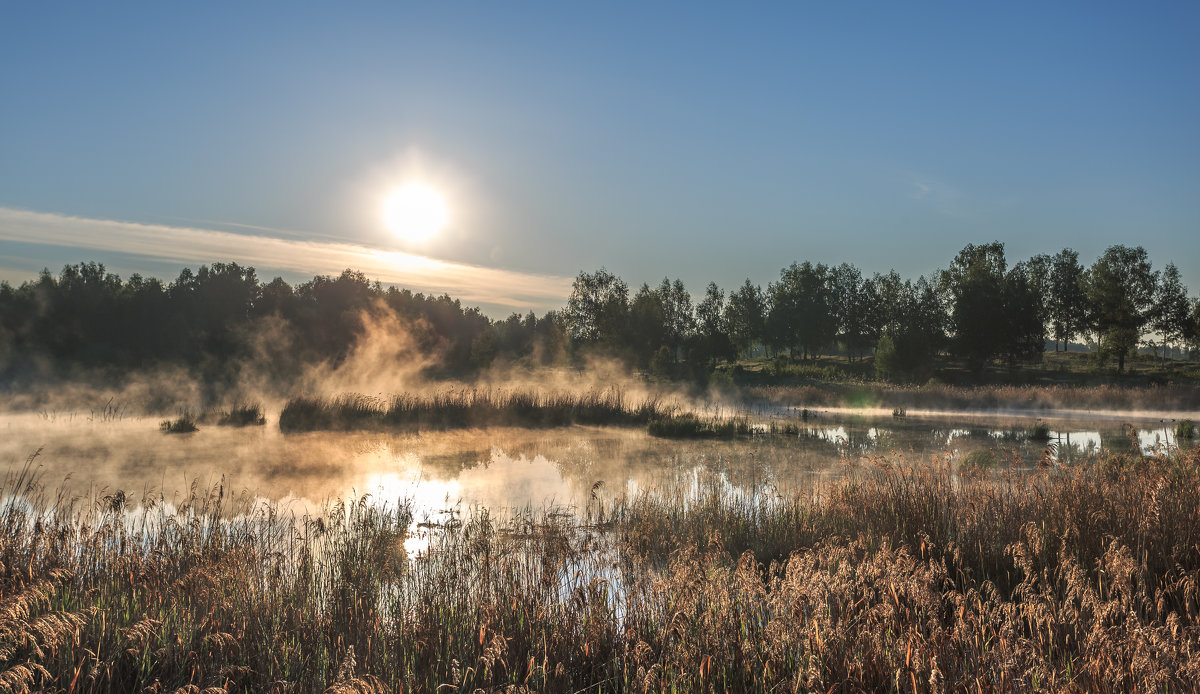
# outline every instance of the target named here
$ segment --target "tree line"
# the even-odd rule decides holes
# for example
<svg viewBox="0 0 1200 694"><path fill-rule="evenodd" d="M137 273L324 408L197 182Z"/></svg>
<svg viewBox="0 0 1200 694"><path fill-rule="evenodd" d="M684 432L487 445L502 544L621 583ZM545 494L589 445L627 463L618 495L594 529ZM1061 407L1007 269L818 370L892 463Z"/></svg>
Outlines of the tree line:
<svg viewBox="0 0 1200 694"><path fill-rule="evenodd" d="M577 275L565 307L539 317L532 312L495 320L447 295L432 296L374 282L352 269L292 286L280 278L260 283L254 268L226 262L184 270L170 283L135 274L124 280L94 262L66 266L56 277L48 271L16 287L0 282L0 374L7 382L44 368L107 367L130 370L163 363L183 364L215 379L229 362L268 353L270 365L281 379L306 364L342 361L367 329L366 317L387 315L401 318L417 351L437 355L435 370L459 374L502 363L556 364L598 353L624 360L638 368L667 374L694 373L761 351L800 360L839 353L855 360L871 355L880 377L902 379L923 376L936 354L947 353L978 369L997 361L1011 365L1039 361L1049 340L1058 350L1081 338L1123 371L1126 357L1140 346L1200 349L1200 301L1190 297L1173 263L1156 272L1142 247L1112 246L1088 268L1073 249L1036 256L1009 266L1002 243L966 245L944 270L910 280L893 271L866 276L852 264L791 263L765 288L748 280L728 292L712 282L695 298L678 278L632 291L622 279L604 269Z"/></svg>
<svg viewBox="0 0 1200 694"><path fill-rule="evenodd" d="M1077 251L1067 248L1054 255L1041 254L1009 266L1002 242L965 246L945 269L910 281L893 272L868 277L852 264L791 263L764 289L748 280L728 294L712 282L694 309L681 282L666 279L654 289L644 284L632 298L624 281L604 270L577 276L564 315L569 337L575 343L601 346L628 354L643 368L662 358L696 361L734 360L757 346L801 360L836 352L852 359L873 353L880 375L902 377L922 372L938 352L952 355L979 369L998 359L1011 365L1040 361L1048 340L1066 350L1075 339L1084 339L1105 359L1114 359L1123 371L1126 357L1142 344L1155 349L1200 348L1200 301L1190 297L1173 262L1155 272L1144 248L1114 245L1089 267L1081 265Z"/></svg>

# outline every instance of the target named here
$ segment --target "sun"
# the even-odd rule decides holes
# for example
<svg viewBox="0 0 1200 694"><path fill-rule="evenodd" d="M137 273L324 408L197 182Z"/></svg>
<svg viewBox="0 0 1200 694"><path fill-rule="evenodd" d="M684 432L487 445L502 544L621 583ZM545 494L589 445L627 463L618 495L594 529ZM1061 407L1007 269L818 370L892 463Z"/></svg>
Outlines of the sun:
<svg viewBox="0 0 1200 694"><path fill-rule="evenodd" d="M444 196L437 190L425 184L413 182L399 187L388 196L385 203L384 212L386 224L391 231L406 241L418 242L428 240L444 229L449 219L449 214Z"/></svg>

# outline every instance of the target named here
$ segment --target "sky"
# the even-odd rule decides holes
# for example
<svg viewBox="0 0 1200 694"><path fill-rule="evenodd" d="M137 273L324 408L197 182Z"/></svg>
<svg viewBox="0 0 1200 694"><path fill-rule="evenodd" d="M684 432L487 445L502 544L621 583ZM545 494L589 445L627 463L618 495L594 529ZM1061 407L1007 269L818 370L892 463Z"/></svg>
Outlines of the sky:
<svg viewBox="0 0 1200 694"><path fill-rule="evenodd" d="M495 316L562 306L576 273L606 267L635 287L677 276L697 295L710 280L730 289L747 278L764 286L792 261L851 262L869 274L894 269L912 278L945 267L966 243L1005 242L1010 263L1070 246L1089 264L1112 244L1143 245L1157 268L1174 261L1194 296L1200 287L1200 3L1018 2L990 3L340 3L28 3L0 0L0 278L15 283L66 263L99 260L115 271L173 277L186 265L235 260L295 282L353 266L386 283L461 297ZM442 192L449 211L448 227L426 242L406 240L388 228L381 210L388 192L414 179Z"/></svg>

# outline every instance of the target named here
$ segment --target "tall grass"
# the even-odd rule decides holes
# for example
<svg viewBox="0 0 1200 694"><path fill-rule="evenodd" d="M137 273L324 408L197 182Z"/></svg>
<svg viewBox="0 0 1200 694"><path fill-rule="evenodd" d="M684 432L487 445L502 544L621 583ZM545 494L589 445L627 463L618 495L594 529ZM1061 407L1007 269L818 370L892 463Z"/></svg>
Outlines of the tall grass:
<svg viewBox="0 0 1200 694"><path fill-rule="evenodd" d="M386 399L355 395L346 395L332 398L298 397L287 402L280 416L280 428L286 431L385 429L417 430L494 426L550 427L576 424L595 425L644 425L653 419L666 417L676 412L677 408L656 398L632 399L616 388L578 392L545 392L533 390L510 390L467 388L423 394L402 394Z"/></svg>
<svg viewBox="0 0 1200 694"><path fill-rule="evenodd" d="M413 513L406 503L379 504L366 497L332 504L316 517L296 517L286 509L214 488L196 488L178 501L150 494L137 503L121 492L78 497L48 490L28 469L7 478L0 496L0 689L71 691L488 691L1188 691L1200 678L1200 454L1189 450L1171 458L1104 456L1081 465L1027 473L958 473L947 458L916 464L882 457L809 494L781 497L763 489L738 494L714 476L697 491L657 490L632 497L593 496L582 509L517 512L502 518L481 509L435 532L428 547L415 557L404 552Z"/></svg>
<svg viewBox="0 0 1200 694"><path fill-rule="evenodd" d="M263 408L260 403L239 403L230 409L212 413L212 417L219 426L229 426L240 427L265 425L265 417Z"/></svg>
<svg viewBox="0 0 1200 694"><path fill-rule="evenodd" d="M743 417L727 418L714 417L710 418L703 418L691 413L682 413L650 419L647 429L649 435L670 438L709 438L730 439L755 433L748 419Z"/></svg>

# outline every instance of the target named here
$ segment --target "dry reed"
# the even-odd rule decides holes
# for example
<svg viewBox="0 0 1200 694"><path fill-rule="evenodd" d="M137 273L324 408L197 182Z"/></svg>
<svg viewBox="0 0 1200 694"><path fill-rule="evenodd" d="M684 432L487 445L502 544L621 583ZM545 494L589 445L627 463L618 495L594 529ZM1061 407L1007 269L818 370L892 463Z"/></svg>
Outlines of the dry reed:
<svg viewBox="0 0 1200 694"><path fill-rule="evenodd" d="M159 493L135 501L121 492L72 497L62 490L52 494L28 467L5 480L0 500L0 691L130 692L305 691L356 692L539 691L1190 691L1200 679L1200 455L1193 449L1170 457L1102 456L1068 467L982 473L958 470L948 458L917 464L885 457L869 461L809 494L781 497L763 489L740 495L713 478L693 495L667 489L632 497L607 497L596 487L584 508L515 512L501 519L482 509L433 531L428 548L412 557L405 550L413 515L407 503L381 504L367 497L335 503L312 518L215 486L170 499Z"/></svg>

